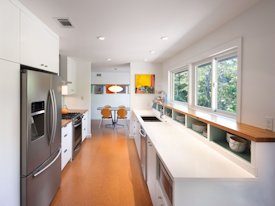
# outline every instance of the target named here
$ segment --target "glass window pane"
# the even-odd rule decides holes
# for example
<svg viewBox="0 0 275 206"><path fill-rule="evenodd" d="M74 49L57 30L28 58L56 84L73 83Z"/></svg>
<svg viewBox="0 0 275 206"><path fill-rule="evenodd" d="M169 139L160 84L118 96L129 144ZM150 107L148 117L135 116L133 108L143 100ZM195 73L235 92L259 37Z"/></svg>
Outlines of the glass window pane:
<svg viewBox="0 0 275 206"><path fill-rule="evenodd" d="M196 104L199 106L211 108L212 87L212 65L211 63L207 63L207 64L200 65L196 68L197 90L197 100Z"/></svg>
<svg viewBox="0 0 275 206"><path fill-rule="evenodd" d="M180 71L182 72L174 73L174 100L176 101L187 102L188 100L188 71Z"/></svg>
<svg viewBox="0 0 275 206"><path fill-rule="evenodd" d="M227 112L236 113L237 99L237 57L235 56L236 57L232 57L218 61L217 64L218 85L217 92L217 99L218 103L217 106L219 110L222 110Z"/></svg>

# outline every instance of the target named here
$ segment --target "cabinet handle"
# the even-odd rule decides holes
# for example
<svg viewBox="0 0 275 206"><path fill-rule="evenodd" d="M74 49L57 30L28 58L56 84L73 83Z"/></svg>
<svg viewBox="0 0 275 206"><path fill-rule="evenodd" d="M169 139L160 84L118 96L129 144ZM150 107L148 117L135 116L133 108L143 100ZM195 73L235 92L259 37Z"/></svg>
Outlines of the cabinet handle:
<svg viewBox="0 0 275 206"><path fill-rule="evenodd" d="M64 138L67 137L67 133L66 135L65 133Z"/></svg>
<svg viewBox="0 0 275 206"><path fill-rule="evenodd" d="M161 196L157 196L159 197L157 198L161 200L163 198Z"/></svg>
<svg viewBox="0 0 275 206"><path fill-rule="evenodd" d="M67 151L67 149L65 149L64 152L65 154Z"/></svg>

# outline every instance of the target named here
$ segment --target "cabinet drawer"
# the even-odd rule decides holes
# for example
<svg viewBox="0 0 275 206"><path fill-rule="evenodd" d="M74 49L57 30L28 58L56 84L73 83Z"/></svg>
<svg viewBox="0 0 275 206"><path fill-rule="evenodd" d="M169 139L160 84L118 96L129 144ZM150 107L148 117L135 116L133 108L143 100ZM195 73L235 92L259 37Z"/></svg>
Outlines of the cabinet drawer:
<svg viewBox="0 0 275 206"><path fill-rule="evenodd" d="M62 131L61 148L62 152L61 157L61 168L63 169L68 162L72 157L72 123L68 123L65 127L62 127Z"/></svg>

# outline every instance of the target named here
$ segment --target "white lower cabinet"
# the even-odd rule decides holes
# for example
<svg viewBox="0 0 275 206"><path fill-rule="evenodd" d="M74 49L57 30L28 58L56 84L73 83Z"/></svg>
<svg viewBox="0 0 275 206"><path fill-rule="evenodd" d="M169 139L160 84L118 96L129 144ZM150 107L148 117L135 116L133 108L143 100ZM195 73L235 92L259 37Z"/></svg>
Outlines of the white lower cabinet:
<svg viewBox="0 0 275 206"><path fill-rule="evenodd" d="M62 128L62 137L61 143L62 141L61 147L62 151L61 160L61 169L63 170L64 166L65 167L69 160L71 160L72 156L72 123L70 123L63 127Z"/></svg>
<svg viewBox="0 0 275 206"><path fill-rule="evenodd" d="M84 115L82 119L82 141L84 141L84 140L88 135L88 121L89 123L88 118L88 112L86 112L82 115Z"/></svg>
<svg viewBox="0 0 275 206"><path fill-rule="evenodd" d="M147 184L151 198L153 205L156 205L157 201L156 200L156 180L157 182L156 173L157 172L156 169L157 164L156 161L156 151L148 136L147 138Z"/></svg>
<svg viewBox="0 0 275 206"><path fill-rule="evenodd" d="M141 157L140 150L140 136L139 132L140 128L140 124L137 118L135 116L132 121L132 129L133 133L132 134L134 138L135 143L139 158Z"/></svg>

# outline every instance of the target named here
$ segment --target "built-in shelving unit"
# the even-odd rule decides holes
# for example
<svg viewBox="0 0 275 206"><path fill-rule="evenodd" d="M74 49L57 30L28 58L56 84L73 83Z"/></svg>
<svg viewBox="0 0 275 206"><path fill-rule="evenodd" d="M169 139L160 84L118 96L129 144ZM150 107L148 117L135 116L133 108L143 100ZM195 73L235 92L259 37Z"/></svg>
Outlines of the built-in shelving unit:
<svg viewBox="0 0 275 206"><path fill-rule="evenodd" d="M224 130L218 128L214 126L210 125L210 137L209 135L210 141L211 141L215 143L226 150L247 161L247 162L251 163L251 152L250 148L251 144L251 141L247 140L248 142L247 147L245 151L240 153L238 152L233 151L229 146L229 142L227 140L226 136L227 132Z"/></svg>
<svg viewBox="0 0 275 206"><path fill-rule="evenodd" d="M164 114L169 117L172 118L172 109L165 107L164 110Z"/></svg>
<svg viewBox="0 0 275 206"><path fill-rule="evenodd" d="M193 124L199 125L201 126L205 126L205 128L207 128L207 124L206 123L201 121L189 116L187 116L187 121L186 126L199 134L203 135L206 139L207 137L207 135L204 136L203 133L204 135L203 131L199 132L194 130L193 128ZM207 134L207 129L205 131Z"/></svg>
<svg viewBox="0 0 275 206"><path fill-rule="evenodd" d="M202 137L201 139L221 153L225 155L230 159L234 161L241 166L246 168L253 173L255 173L255 150L254 150L256 142L275 142L275 132L269 131L263 129L248 125L236 122L235 120L216 115L187 108L188 107L170 103L166 104L157 101L153 104L152 108L158 111L164 110L164 114L169 117L174 121L179 122L183 126L190 129L200 135L198 137ZM227 141L226 136L227 132L236 136L247 140L247 144L246 148L244 152L236 152L231 149ZM192 129L192 124L206 125L206 130L203 132L197 132Z"/></svg>
<svg viewBox="0 0 275 206"><path fill-rule="evenodd" d="M186 119L186 115L180 113L175 111L173 111L173 119L178 122L184 125L185 125L186 120L184 119Z"/></svg>

